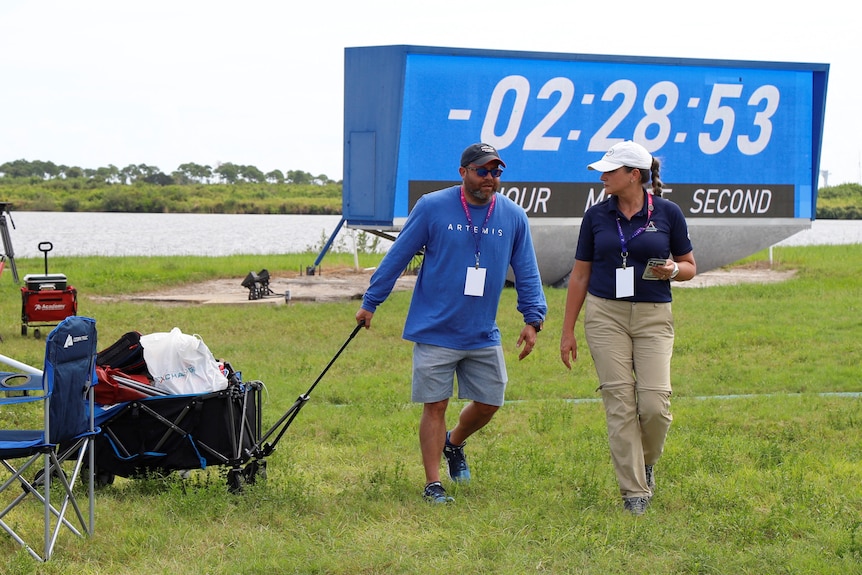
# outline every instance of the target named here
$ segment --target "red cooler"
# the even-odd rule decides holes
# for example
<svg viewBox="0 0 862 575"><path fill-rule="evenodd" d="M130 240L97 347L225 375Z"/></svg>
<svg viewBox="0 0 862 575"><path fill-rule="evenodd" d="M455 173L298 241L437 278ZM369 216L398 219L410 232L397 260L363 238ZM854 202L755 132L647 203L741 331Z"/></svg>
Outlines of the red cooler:
<svg viewBox="0 0 862 575"><path fill-rule="evenodd" d="M34 337L39 338L41 334L39 327L55 326L67 317L77 315L77 292L75 288L68 285L66 276L62 274L47 274L47 252L51 250L53 246L48 242L39 243L39 249L45 253L45 274L28 274L23 279L25 285L21 288L22 296L22 325L21 332L22 336L27 336L28 327L34 327Z"/></svg>

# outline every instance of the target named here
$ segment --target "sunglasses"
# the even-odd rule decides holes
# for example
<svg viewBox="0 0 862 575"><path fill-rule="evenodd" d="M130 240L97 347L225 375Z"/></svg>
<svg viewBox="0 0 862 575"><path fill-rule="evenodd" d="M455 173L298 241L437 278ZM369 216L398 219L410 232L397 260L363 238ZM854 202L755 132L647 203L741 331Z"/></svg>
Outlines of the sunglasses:
<svg viewBox="0 0 862 575"><path fill-rule="evenodd" d="M468 166L465 169L470 170L475 172L477 176L483 178L490 174L491 175L496 178L502 176L503 170L498 168L494 169L480 168L476 168Z"/></svg>

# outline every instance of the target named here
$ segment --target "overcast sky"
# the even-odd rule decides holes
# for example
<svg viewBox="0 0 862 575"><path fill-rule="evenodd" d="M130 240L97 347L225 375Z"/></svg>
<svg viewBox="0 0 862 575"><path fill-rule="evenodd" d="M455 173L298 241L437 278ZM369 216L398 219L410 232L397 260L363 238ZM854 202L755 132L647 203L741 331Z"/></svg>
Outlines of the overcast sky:
<svg viewBox="0 0 862 575"><path fill-rule="evenodd" d="M862 67L857 19L846 2L826 0L780 4L745 0L729 0L700 4L685 0L578 2L570 0L500 0L484 3L443 0L280 1L162 0L0 0L0 163L17 159L40 160L89 168L145 163L169 173L186 161L214 166L224 162L253 165L262 170L300 170L342 179L343 65L345 47L399 44L545 52L821 63L830 64L821 170L829 171L828 183L860 182L862 167Z"/></svg>

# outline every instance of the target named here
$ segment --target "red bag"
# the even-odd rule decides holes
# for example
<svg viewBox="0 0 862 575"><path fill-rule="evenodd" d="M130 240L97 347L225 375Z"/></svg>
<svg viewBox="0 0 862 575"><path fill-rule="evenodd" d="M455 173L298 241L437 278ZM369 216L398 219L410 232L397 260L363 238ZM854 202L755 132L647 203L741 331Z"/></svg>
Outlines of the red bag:
<svg viewBox="0 0 862 575"><path fill-rule="evenodd" d="M146 398L152 395L139 390L123 382L122 378L151 388L151 383L147 377L142 375L129 375L116 368L96 366L98 382L94 389L95 402L100 405L109 405Z"/></svg>

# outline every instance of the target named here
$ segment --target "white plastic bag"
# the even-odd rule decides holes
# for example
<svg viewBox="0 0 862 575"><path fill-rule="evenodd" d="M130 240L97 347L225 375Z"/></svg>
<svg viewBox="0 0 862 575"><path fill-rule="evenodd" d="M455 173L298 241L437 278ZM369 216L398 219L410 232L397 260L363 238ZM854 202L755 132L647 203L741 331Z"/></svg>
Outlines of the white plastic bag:
<svg viewBox="0 0 862 575"><path fill-rule="evenodd" d="M154 387L172 394L183 394L206 393L225 389L229 382L220 369L212 353L199 336L184 334L175 326L169 333L160 332L141 336L140 340L147 368L153 380Z"/></svg>

